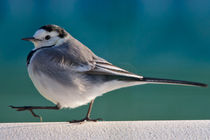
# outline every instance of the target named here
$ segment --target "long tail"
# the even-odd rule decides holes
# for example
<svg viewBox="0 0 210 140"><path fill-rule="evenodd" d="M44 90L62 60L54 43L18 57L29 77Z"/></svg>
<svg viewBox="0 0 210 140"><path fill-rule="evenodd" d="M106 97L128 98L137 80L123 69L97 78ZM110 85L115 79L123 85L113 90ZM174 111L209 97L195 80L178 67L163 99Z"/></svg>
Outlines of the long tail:
<svg viewBox="0 0 210 140"><path fill-rule="evenodd" d="M156 78L144 77L140 80L143 81L144 81L148 83L165 84L172 84L181 85L192 86L207 87L208 85L203 83L191 82L187 81L177 80L166 79Z"/></svg>

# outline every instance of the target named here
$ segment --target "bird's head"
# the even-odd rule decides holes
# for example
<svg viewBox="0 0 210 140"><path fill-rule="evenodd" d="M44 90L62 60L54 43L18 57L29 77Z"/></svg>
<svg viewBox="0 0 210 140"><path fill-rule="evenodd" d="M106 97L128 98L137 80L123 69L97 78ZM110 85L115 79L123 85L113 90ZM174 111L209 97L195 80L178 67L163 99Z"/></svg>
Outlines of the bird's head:
<svg viewBox="0 0 210 140"><path fill-rule="evenodd" d="M21 40L24 40L32 42L34 44L35 48L45 47L48 46L52 46L59 45L65 42L70 36L64 29L56 25L49 24L51 25L46 25L41 27L37 30L33 36L33 37L24 38Z"/></svg>

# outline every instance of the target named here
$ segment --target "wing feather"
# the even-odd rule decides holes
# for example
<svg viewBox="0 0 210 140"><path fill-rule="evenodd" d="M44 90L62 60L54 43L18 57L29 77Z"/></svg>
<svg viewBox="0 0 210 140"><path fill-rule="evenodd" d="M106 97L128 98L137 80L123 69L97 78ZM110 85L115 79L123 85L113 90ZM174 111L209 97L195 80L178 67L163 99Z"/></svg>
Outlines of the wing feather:
<svg viewBox="0 0 210 140"><path fill-rule="evenodd" d="M42 62L42 65L45 61L47 66L49 63L54 66L58 69L65 69L71 71L90 74L105 75L113 75L125 77L136 78L143 78L143 77L132 73L113 65L107 61L97 56L92 53L86 53L89 51L85 51L85 56L82 52L77 52L78 50L73 53L73 50L69 51L68 48L62 47L56 47L52 48L46 48L41 50L43 51L39 51L39 57L38 55L39 62Z"/></svg>
<svg viewBox="0 0 210 140"><path fill-rule="evenodd" d="M105 60L101 61L96 60L95 63L95 67L89 71L88 72L88 73L95 74L111 75L123 76L137 78L143 78L143 77L132 73L127 71L123 69L113 65L110 63L106 61Z"/></svg>

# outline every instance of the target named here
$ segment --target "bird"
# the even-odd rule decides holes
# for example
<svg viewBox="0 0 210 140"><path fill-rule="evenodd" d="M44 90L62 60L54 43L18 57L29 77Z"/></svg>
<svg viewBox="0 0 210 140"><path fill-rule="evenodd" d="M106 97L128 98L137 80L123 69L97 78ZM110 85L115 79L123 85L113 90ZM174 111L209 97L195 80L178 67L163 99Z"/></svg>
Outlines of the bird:
<svg viewBox="0 0 210 140"><path fill-rule="evenodd" d="M33 37L23 38L22 40L33 42L34 47L28 55L27 58L27 69L30 77L35 87L43 97L55 104L55 106L22 106L18 107L14 106L9 106L18 111L23 111L27 110L31 112L34 117L39 117L41 122L42 117L36 114L33 110L38 109L52 109L57 110L65 108L70 108L72 109L89 103L88 111L86 115L83 119L70 121L70 123L101 120L101 118L91 119L90 115L95 98L101 96L106 93L117 89L144 84L169 84L193 86L203 87L207 87L207 84L187 81L145 77L128 71L116 66L95 54L87 47L71 35L63 28L57 25L49 24L40 27L34 34Z"/></svg>

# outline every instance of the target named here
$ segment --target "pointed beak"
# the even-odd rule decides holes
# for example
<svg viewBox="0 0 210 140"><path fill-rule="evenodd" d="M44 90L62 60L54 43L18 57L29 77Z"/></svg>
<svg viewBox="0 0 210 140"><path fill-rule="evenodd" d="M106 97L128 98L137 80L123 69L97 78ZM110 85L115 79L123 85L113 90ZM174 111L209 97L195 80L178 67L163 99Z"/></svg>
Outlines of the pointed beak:
<svg viewBox="0 0 210 140"><path fill-rule="evenodd" d="M40 41L40 40L33 37L30 37L26 38L22 38L22 40L33 42L36 41Z"/></svg>

